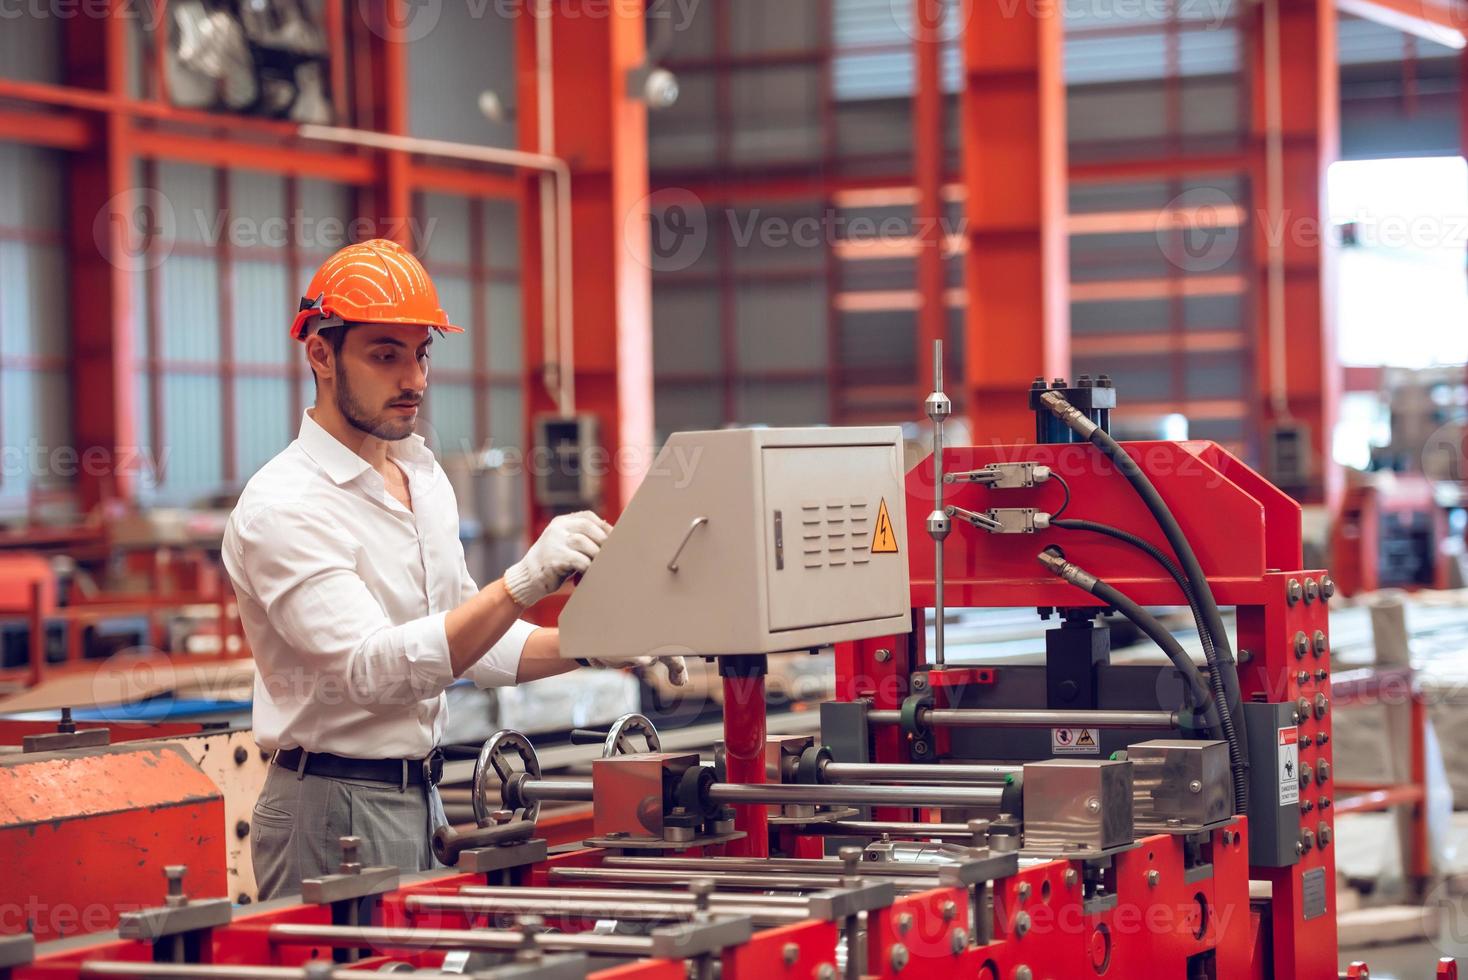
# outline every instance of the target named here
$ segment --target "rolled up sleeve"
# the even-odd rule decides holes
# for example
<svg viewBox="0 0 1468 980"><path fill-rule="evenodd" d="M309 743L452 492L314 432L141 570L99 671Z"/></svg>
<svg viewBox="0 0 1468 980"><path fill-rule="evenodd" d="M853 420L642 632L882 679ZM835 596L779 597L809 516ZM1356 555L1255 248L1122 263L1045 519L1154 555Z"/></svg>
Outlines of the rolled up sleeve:
<svg viewBox="0 0 1468 980"><path fill-rule="evenodd" d="M437 696L455 681L445 627L446 613L437 613L394 626L356 570L355 541L326 514L302 514L284 506L260 510L237 529L235 563L273 626L301 656L302 678L273 678L261 675L264 682L308 685L320 696L323 679L341 687L341 695L370 711L390 711ZM285 665L270 665L273 671L294 669Z"/></svg>
<svg viewBox="0 0 1468 980"><path fill-rule="evenodd" d="M511 686L517 683L520 660L527 640L539 628L533 624L517 619L499 640L478 660L464 672L463 676L480 688ZM467 602L479 592L479 587L468 570L461 542L460 547L461 565L460 602Z"/></svg>

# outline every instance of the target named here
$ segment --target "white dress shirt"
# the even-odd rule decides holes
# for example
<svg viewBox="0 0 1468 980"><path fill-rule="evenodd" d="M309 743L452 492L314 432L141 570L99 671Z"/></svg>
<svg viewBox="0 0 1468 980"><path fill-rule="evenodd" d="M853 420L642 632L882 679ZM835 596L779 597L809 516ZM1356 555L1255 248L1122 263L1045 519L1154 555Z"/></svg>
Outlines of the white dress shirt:
<svg viewBox="0 0 1468 980"><path fill-rule="evenodd" d="M241 620L257 665L253 709L254 737L267 750L296 748L360 758L423 758L439 743L445 723L446 689L454 682L444 621L447 613L479 591L467 570L458 533L458 504L447 477L418 435L390 444L389 454L406 474L412 510L393 498L377 470L305 414L298 438L249 480L227 524L221 555L237 596ZM519 620L464 676L480 687L514 685L523 646L535 627Z"/></svg>

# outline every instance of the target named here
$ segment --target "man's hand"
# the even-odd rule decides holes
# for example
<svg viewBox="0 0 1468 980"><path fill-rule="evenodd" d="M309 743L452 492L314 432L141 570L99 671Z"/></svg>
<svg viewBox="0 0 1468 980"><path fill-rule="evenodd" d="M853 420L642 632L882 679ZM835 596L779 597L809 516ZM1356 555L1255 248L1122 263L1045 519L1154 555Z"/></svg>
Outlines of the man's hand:
<svg viewBox="0 0 1468 980"><path fill-rule="evenodd" d="M589 510L554 518L523 559L508 569L504 577L505 586L511 597L520 608L527 608L557 590L566 579L588 569L613 527Z"/></svg>
<svg viewBox="0 0 1468 980"><path fill-rule="evenodd" d="M655 657L651 656L642 656L623 660L604 660L590 657L585 661L589 666L599 668L647 668L655 662L661 662L667 671L669 682L675 686L684 686L688 677L686 662L684 656Z"/></svg>

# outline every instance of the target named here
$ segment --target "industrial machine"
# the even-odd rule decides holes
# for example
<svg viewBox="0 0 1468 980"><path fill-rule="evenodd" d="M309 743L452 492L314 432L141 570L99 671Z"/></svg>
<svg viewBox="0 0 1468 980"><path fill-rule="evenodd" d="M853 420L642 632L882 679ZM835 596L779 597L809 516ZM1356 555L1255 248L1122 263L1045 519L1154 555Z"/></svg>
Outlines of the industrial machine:
<svg viewBox="0 0 1468 980"><path fill-rule="evenodd" d="M233 913L226 902L191 899L176 867L164 903L122 916L117 933L32 949L25 936L0 946L0 969L24 979L209 977L218 980L326 979L365 969L439 971L517 978L597 975L600 980L915 978L1336 978L1327 574L1302 568L1299 506L1211 442L1115 444L1105 430L1116 392L1036 385L1037 441L1028 445L944 446L941 376L926 406L935 423L934 454L904 475L895 429L822 429L680 434L664 450L698 456L692 470L656 466L562 614L565 655L619 657L679 651L717 658L725 693L724 741L712 757L668 749L647 719L628 715L609 730L589 776L547 776L529 739L503 730L484 743L472 782L475 826L438 829L434 851L454 870L406 878L389 868L362 868L347 837L340 873L303 882L301 898ZM944 643L949 607L1035 607L1059 621L1046 635L1044 663L999 666L957 662ZM822 705L819 736L767 736L763 681L768 652L836 646L837 699ZM550 849L537 829L541 806L557 800L592 804L592 834L574 847ZM1102 610L1128 617L1168 656L1161 664L1112 664ZM1197 664L1144 607L1181 604L1193 609L1206 662ZM1232 636L1219 608L1235 609Z"/></svg>

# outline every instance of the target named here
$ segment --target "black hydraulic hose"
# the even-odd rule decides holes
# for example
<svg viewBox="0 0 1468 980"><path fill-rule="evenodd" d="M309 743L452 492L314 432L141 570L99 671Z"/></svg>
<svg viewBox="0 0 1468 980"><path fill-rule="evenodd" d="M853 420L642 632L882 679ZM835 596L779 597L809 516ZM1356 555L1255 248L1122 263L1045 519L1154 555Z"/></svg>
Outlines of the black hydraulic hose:
<svg viewBox="0 0 1468 980"><path fill-rule="evenodd" d="M1096 596L1134 624L1159 647L1182 675L1190 688L1192 704L1206 715L1209 704L1217 701L1197 667L1175 638L1156 618L1120 591L1073 563L1066 561L1060 549L1052 547L1041 553L1038 559L1056 575ZM1209 725L1209 734L1217 737L1219 733L1217 725Z"/></svg>
<svg viewBox="0 0 1468 980"><path fill-rule="evenodd" d="M1154 517L1173 550L1202 607L1203 616L1215 648L1214 657L1209 663L1219 720L1229 745L1236 813L1246 813L1248 797L1248 758L1242 714L1235 720L1234 709L1241 703L1241 690L1228 636L1210 586L1191 546L1171 512L1148 477L1114 439L1056 392L1048 392L1041 398L1052 412L1076 432L1086 438L1110 459L1131 484Z"/></svg>
<svg viewBox="0 0 1468 980"><path fill-rule="evenodd" d="M1049 526L1069 530L1088 531L1110 537L1128 544L1148 554L1165 570L1178 586L1190 608L1207 660L1211 664L1214 660L1212 636L1207 627L1202 610L1191 584L1176 563L1166 553L1148 541L1123 529L1102 523L1083 519L1056 519L1052 517Z"/></svg>

